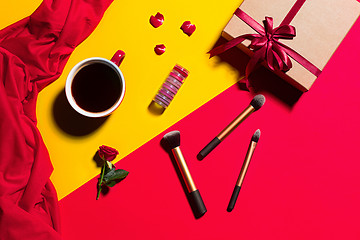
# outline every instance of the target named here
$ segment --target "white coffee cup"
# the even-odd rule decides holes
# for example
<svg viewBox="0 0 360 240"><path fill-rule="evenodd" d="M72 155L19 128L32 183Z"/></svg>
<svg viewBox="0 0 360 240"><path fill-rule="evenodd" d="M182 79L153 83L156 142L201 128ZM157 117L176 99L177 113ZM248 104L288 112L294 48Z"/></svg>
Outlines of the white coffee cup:
<svg viewBox="0 0 360 240"><path fill-rule="evenodd" d="M96 57L85 59L74 66L68 75L65 86L65 92L68 101L74 110L83 115L91 118L104 117L109 115L116 110L124 98L125 90L125 82L124 77L119 67L125 56L125 52L118 50L110 60L104 58Z"/></svg>

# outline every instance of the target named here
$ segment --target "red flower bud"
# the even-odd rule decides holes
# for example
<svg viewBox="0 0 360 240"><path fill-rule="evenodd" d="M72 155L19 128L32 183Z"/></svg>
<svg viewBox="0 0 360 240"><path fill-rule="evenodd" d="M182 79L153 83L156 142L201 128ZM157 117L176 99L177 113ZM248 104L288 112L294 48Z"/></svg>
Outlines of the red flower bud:
<svg viewBox="0 0 360 240"><path fill-rule="evenodd" d="M103 145L99 147L98 153L101 158L107 161L111 161L114 160L119 153L116 149Z"/></svg>

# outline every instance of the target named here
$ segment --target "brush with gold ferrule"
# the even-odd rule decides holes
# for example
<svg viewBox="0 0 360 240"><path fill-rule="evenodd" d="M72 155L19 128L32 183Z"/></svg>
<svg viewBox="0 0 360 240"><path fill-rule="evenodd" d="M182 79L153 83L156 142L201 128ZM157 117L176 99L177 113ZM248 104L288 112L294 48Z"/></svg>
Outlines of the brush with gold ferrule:
<svg viewBox="0 0 360 240"><path fill-rule="evenodd" d="M258 128L254 134L251 139L249 147L244 161L239 175L234 189L229 203L228 206L227 211L230 212L232 211L235 205L237 199L243 182L248 168L255 149L260 137L260 131Z"/></svg>
<svg viewBox="0 0 360 240"><path fill-rule="evenodd" d="M234 130L248 117L254 112L261 108L264 104L265 102L265 98L263 95L259 94L254 97L247 108L241 113L224 129L207 145L201 150L197 157L200 160L204 159L213 149L217 146Z"/></svg>
<svg viewBox="0 0 360 240"><path fill-rule="evenodd" d="M187 188L188 192L188 199L191 207L196 218L199 218L205 214L207 210L205 206L199 191L196 187L188 168L185 160L180 149L180 131L173 131L164 135L163 137L166 141L173 154L177 164Z"/></svg>

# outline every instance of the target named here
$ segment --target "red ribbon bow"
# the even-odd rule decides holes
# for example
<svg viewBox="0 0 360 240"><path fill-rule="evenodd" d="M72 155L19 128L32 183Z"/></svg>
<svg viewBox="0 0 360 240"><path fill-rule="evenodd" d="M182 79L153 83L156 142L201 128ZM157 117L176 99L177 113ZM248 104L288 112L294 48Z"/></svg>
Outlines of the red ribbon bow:
<svg viewBox="0 0 360 240"><path fill-rule="evenodd" d="M266 62L268 67L272 70L278 69L282 71L288 71L292 66L288 51L294 51L284 44L278 41L280 39L293 39L296 35L295 27L288 25L282 25L276 28L273 28L273 18L269 17L265 17L264 23L264 27L259 24L257 24L250 26L259 34L245 34L235 38L228 42L209 51L210 54L210 58L223 52L241 43L246 39L251 41L249 48L253 50L254 54L251 59L246 68L246 76L247 78L257 64L262 61Z"/></svg>

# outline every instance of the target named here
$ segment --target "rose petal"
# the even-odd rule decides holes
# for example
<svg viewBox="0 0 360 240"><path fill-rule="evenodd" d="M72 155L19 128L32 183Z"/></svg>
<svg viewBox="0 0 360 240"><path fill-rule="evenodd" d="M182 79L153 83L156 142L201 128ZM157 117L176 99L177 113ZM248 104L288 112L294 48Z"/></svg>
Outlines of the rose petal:
<svg viewBox="0 0 360 240"><path fill-rule="evenodd" d="M155 28L157 28L163 24L164 20L164 16L160 13L158 12L154 17L153 14L150 18L150 24Z"/></svg>
<svg viewBox="0 0 360 240"><path fill-rule="evenodd" d="M166 48L164 44L159 44L161 45L156 45L154 49L154 50L157 55L161 55L165 52Z"/></svg>
<svg viewBox="0 0 360 240"><path fill-rule="evenodd" d="M196 30L196 26L190 23L192 22L188 21L185 21L182 25L180 29L186 34L189 36L191 36L194 31Z"/></svg>

